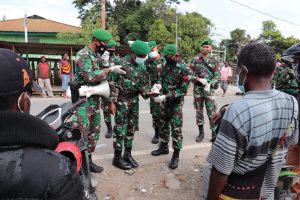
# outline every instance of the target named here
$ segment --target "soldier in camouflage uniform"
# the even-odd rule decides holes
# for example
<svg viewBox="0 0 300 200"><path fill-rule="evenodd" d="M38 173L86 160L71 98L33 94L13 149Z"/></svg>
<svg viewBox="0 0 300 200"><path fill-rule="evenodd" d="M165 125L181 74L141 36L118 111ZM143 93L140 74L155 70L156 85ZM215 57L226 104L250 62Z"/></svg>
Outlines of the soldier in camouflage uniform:
<svg viewBox="0 0 300 200"><path fill-rule="evenodd" d="M161 74L162 68L162 67L165 63L165 60L162 55L158 52L158 48L156 43L155 41L151 41L147 43L151 49L151 51L148 56L150 57L146 60L146 65L147 71L150 77L151 85L154 86L154 84L157 84ZM159 140L159 134L160 114L160 103L155 102L153 98L151 98L150 101L150 112L152 116L153 122L153 127L155 131L154 138L153 136L152 142L153 144L157 144Z"/></svg>
<svg viewBox="0 0 300 200"><path fill-rule="evenodd" d="M216 135L215 131L216 127L212 120L213 113L215 113L217 108L214 95L215 91L218 87L218 83L217 80L219 79L220 75L218 71L218 62L213 57L209 55L212 49L212 40L208 38L201 42L201 53L195 57L192 61L191 65L191 69L196 77L202 79L201 82L194 82L194 106L196 110L196 122L199 128L199 134L196 138L196 142L201 142L204 137L204 118L203 114L204 104L205 103L207 114L209 119L210 127L212 134L212 140Z"/></svg>
<svg viewBox="0 0 300 200"><path fill-rule="evenodd" d="M160 114L161 118L160 123L160 141L159 148L150 153L154 156L158 156L162 154L168 154L169 152L168 144L170 136L170 125L171 127L171 134L173 143L173 147L174 151L171 161L169 164L169 168L174 169L178 168L179 153L182 148L182 143L183 137L182 133L183 115L182 109L184 102L184 97L187 92L189 83L189 79L184 78L191 75L190 69L181 61L177 52L176 46L172 44L169 44L164 47L163 54L166 60L166 63L163 67L161 77L159 81L162 86L162 94L158 97L154 97L155 102L160 102Z"/></svg>
<svg viewBox="0 0 300 200"><path fill-rule="evenodd" d="M148 73L144 64L147 55L150 51L150 48L145 42L137 40L132 44L131 49L133 53L122 58L119 64L123 66L124 71L126 71L126 75L113 75L112 79L118 91L117 99L116 104L117 109L115 117L115 124L113 132L113 139L114 137L113 145L115 150L114 155L113 161L113 165L121 169L127 170L133 167L135 168L138 167L138 163L135 161L131 155L131 152L133 144L134 134L136 130L135 117L138 112L135 105L138 101L139 95L140 93L144 99L154 94L151 91L151 86ZM123 146L125 146L125 150L122 158L122 154Z"/></svg>
<svg viewBox="0 0 300 200"><path fill-rule="evenodd" d="M103 97L101 99L101 108L103 111L104 120L107 127L107 131L105 135L105 138L111 138L112 136L112 119L111 114L109 110L109 104L110 102ZM119 58L114 55L116 43L112 38L108 43L107 46L107 50L109 53L109 61L110 65L114 65L114 60ZM107 68L110 66L104 66L101 68Z"/></svg>
<svg viewBox="0 0 300 200"><path fill-rule="evenodd" d="M97 53L103 52L108 42L112 37L110 33L103 29L98 29L93 33L93 37L91 43L79 51L76 56L76 65L75 69L76 77L76 81L78 85L94 86L99 84L108 79L110 72L122 73L124 74L125 72L121 70L121 66L113 66L105 69L101 69L103 65L108 65L108 60L107 56L103 55L101 62L97 62ZM103 167L97 165L92 162L91 156L95 149L96 143L98 141L100 133L100 122L101 118L100 113L100 99L98 95L94 95L88 98L87 97L87 102L80 105L75 114L73 120L78 126L82 133L88 144L88 150L90 161L90 168L91 172L97 173L101 173L103 171ZM114 105L115 104L111 103L110 105L113 109Z"/></svg>
<svg viewBox="0 0 300 200"><path fill-rule="evenodd" d="M299 94L298 83L295 77L294 72L291 66L288 65L292 63L290 63L287 61L282 61L280 66L277 66L276 68L276 72L273 78L272 83L273 87L280 91L281 91L294 96L297 98L298 94Z"/></svg>

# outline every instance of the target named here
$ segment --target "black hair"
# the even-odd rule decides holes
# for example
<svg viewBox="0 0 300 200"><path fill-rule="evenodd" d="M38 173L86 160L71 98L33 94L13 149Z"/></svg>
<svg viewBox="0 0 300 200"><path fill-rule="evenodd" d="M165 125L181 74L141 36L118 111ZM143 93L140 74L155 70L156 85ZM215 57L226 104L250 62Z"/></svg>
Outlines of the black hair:
<svg viewBox="0 0 300 200"><path fill-rule="evenodd" d="M11 109L13 105L17 102L19 96L17 95L0 95L0 111L7 111Z"/></svg>
<svg viewBox="0 0 300 200"><path fill-rule="evenodd" d="M253 43L247 44L241 51L238 57L238 66L244 65L248 70L248 74L249 73L259 76L264 76L264 77L272 75L275 69L276 62L276 58L275 53L273 49L267 45L261 43L257 43L255 42Z"/></svg>

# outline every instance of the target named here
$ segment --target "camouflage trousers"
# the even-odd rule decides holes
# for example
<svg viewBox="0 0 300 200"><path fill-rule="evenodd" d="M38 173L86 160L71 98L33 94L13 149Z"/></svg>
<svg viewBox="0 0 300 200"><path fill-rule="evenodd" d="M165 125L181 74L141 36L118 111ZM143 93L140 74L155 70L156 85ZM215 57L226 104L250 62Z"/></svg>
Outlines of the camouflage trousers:
<svg viewBox="0 0 300 200"><path fill-rule="evenodd" d="M82 104L76 111L74 117L73 115L73 120L76 124L81 132L85 141L87 141L89 155L93 153L95 149L97 141L99 140L101 124L100 105L100 101L99 97L95 96L87 99L87 103Z"/></svg>
<svg viewBox="0 0 300 200"><path fill-rule="evenodd" d="M113 143L114 149L118 150L122 150L124 145L126 149L127 148L132 148L133 144L134 134L136 130L137 127L136 116L138 116L138 110L136 110L136 104L138 104L138 98L134 97L136 98L126 100L124 99L118 99L117 103L116 104L117 110L115 116L115 123L113 133L113 139L114 137Z"/></svg>
<svg viewBox="0 0 300 200"><path fill-rule="evenodd" d="M133 109L134 113L134 119L133 119L136 132L137 131L139 131L139 97L137 96L134 101L135 101Z"/></svg>
<svg viewBox="0 0 300 200"><path fill-rule="evenodd" d="M151 97L150 102L150 112L152 116L153 129L154 128L159 128L160 120L160 103L155 102Z"/></svg>
<svg viewBox="0 0 300 200"><path fill-rule="evenodd" d="M105 124L111 124L112 120L111 113L110 115L109 108L109 103L110 102L106 101L103 97L101 103L101 108L103 112L103 116L104 118Z"/></svg>
<svg viewBox="0 0 300 200"><path fill-rule="evenodd" d="M170 134L170 125L171 127L171 132L172 142L173 149L182 149L182 143L183 137L182 132L183 118L183 114L182 109L184 102L183 100L177 100L173 101L166 101L162 103L160 103L160 117L161 115L160 124L160 141L163 143L167 143L169 142Z"/></svg>
<svg viewBox="0 0 300 200"><path fill-rule="evenodd" d="M196 124L199 125L204 125L204 114L203 116L204 104L205 104L206 109L210 125L210 129L211 129L214 133L217 127L212 121L212 117L214 112L215 114L217 107L216 102L214 98L215 97L214 95L200 94L202 93L198 94L194 93L194 106L196 110Z"/></svg>

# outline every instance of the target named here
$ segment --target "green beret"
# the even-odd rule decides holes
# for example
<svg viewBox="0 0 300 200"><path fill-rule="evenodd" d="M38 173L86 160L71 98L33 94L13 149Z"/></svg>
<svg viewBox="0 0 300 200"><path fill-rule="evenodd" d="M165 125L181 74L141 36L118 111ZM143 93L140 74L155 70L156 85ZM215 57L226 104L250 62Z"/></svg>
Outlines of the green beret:
<svg viewBox="0 0 300 200"><path fill-rule="evenodd" d="M107 47L110 48L116 46L117 43L112 39L110 40L109 41Z"/></svg>
<svg viewBox="0 0 300 200"><path fill-rule="evenodd" d="M157 47L157 45L156 41L149 41L148 44L151 49L155 47L156 45Z"/></svg>
<svg viewBox="0 0 300 200"><path fill-rule="evenodd" d="M165 56L170 55L172 56L176 54L177 52L177 50L176 45L172 44L168 44L164 47L163 54L164 58Z"/></svg>
<svg viewBox="0 0 300 200"><path fill-rule="evenodd" d="M201 43L200 46L207 45L212 45L212 41L213 42L210 38L208 38L204 39Z"/></svg>
<svg viewBox="0 0 300 200"><path fill-rule="evenodd" d="M140 55L148 55L146 54L150 53L151 49L150 50L149 44L148 46L145 42L138 40L137 40L133 42L131 46L131 49L135 54Z"/></svg>
<svg viewBox="0 0 300 200"><path fill-rule="evenodd" d="M93 34L93 37L99 40L100 41L108 41L113 38L112 37L111 33L105 30L105 29L100 28L96 30L95 30Z"/></svg>

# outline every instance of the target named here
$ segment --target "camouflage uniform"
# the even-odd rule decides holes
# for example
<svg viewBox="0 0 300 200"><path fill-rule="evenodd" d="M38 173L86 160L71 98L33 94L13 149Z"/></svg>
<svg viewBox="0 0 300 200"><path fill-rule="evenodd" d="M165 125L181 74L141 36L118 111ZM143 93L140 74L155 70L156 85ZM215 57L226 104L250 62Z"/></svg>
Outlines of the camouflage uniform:
<svg viewBox="0 0 300 200"><path fill-rule="evenodd" d="M110 102L104 98L102 96L101 98L102 102L101 103L101 110L102 108L105 124L111 124L112 120L111 114L109 110L109 104ZM102 66L101 69L107 68L114 65L114 63L119 61L120 59L121 58L117 56L113 56L112 59L111 57L109 63L111 64L108 66ZM98 60L100 60L99 58Z"/></svg>
<svg viewBox="0 0 300 200"><path fill-rule="evenodd" d="M73 121L76 122L83 134L83 136L88 142L88 151L90 154L94 152L96 143L99 139L100 133L100 125L101 120L100 109L100 97L95 95L88 98L86 103L82 104L77 110L73 118ZM76 77L76 81L79 85L94 86L99 84L104 81L108 79L108 73L104 72L101 68L101 63L97 61L97 55L87 46L86 46L78 52L76 56L76 65L75 69Z"/></svg>
<svg viewBox="0 0 300 200"><path fill-rule="evenodd" d="M115 150L123 150L123 142L126 149L127 148L132 148L133 139L137 126L138 107L135 105L138 105L139 93L144 97L142 98L147 98L146 94L150 91L151 87L148 74L144 65L139 65L135 63L131 55L127 55L127 56L121 59L119 63L115 63L123 66L124 71L126 71L126 75L121 75L113 74L112 78L118 91L117 99L116 104L117 110L115 116L115 123L113 136L114 138L114 146Z"/></svg>
<svg viewBox="0 0 300 200"><path fill-rule="evenodd" d="M196 110L196 121L197 125L204 125L204 118L203 114L204 104L205 102L206 109L210 124L210 128L214 135L216 127L213 123L211 119L214 112L216 112L217 106L214 97L215 90L213 86L217 86L220 75L218 71L218 62L213 57L209 56L208 58L204 59L204 57L200 54L193 59L191 66L191 70L193 71L193 75L196 77L202 78L206 79L209 84L211 84L210 92L208 92L204 90L204 86L199 82L194 82L194 106Z"/></svg>
<svg viewBox="0 0 300 200"><path fill-rule="evenodd" d="M184 97L188 91L189 80L183 77L191 75L191 72L187 66L183 62L179 62L176 66L170 66L166 63L163 67L161 77L159 81L162 85L162 93L166 96L166 100L160 104L161 117L160 122L160 139L161 143L167 144L169 142L170 134L170 124L171 126L171 134L173 142L173 149L182 149L182 142L183 138L182 134L183 114L182 109L184 102Z"/></svg>
<svg viewBox="0 0 300 200"><path fill-rule="evenodd" d="M299 91L298 87L298 83L296 80L294 73L294 71L287 66L279 66L277 67L276 68L276 72L274 76L272 81L272 85L278 90L294 96L296 97L298 95Z"/></svg>
<svg viewBox="0 0 300 200"><path fill-rule="evenodd" d="M146 63L146 65L147 71L150 77L151 84L152 86L157 83L158 83L159 80L161 75L163 65L165 64L165 59L161 56L162 57L158 60L148 59ZM152 116L153 122L153 128L159 128L160 120L160 103L155 102L152 97L150 100L150 112Z"/></svg>

